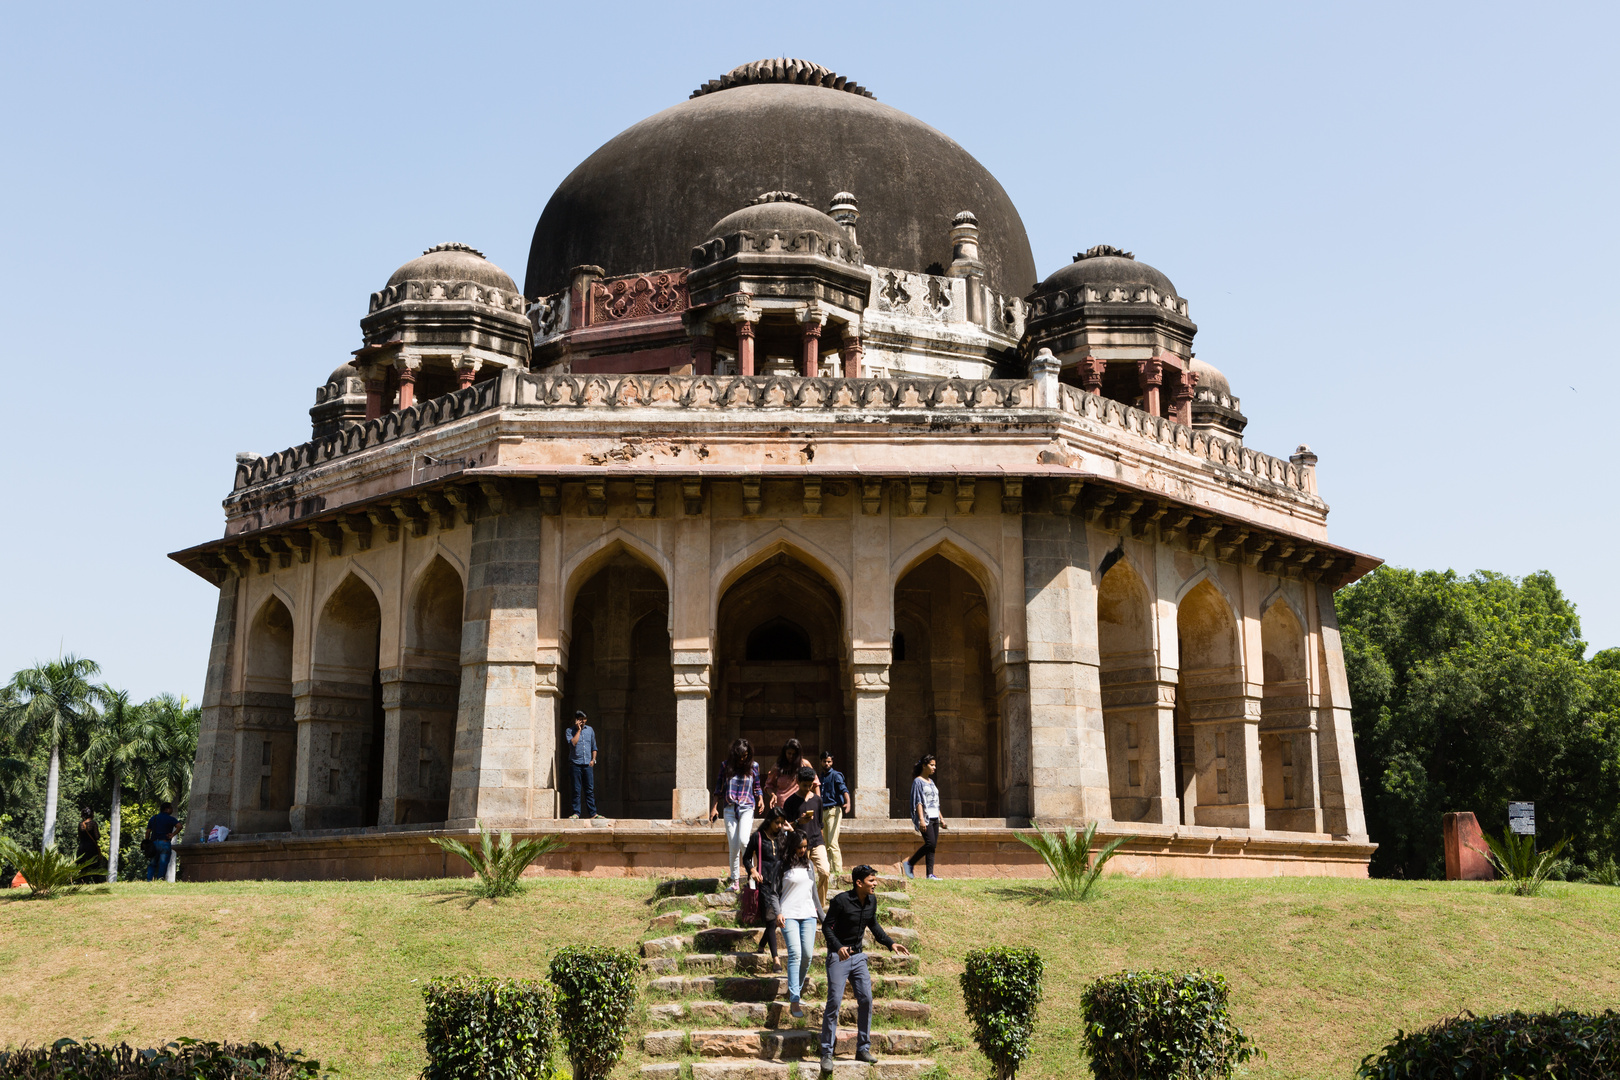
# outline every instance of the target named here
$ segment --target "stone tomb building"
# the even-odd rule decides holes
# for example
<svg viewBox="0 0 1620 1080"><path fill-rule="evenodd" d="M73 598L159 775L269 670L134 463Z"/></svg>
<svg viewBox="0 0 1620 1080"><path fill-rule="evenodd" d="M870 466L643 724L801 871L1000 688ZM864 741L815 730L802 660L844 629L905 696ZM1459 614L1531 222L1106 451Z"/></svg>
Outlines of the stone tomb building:
<svg viewBox="0 0 1620 1080"><path fill-rule="evenodd" d="M1365 874L1367 843L1332 592L1377 562L1329 543L1313 453L1277 458L1244 445L1241 406L1221 372L1194 357L1189 305L1167 276L1126 252L1098 245L1039 281L1020 217L996 179L952 140L818 65L782 59L745 65L617 136L564 179L539 218L523 288L469 246L443 243L399 268L370 299L359 348L316 391L310 440L272 455L240 454L222 536L173 556L220 588L187 839L218 823L235 830L228 844L190 846L198 876L366 876L440 873L427 833L485 825L570 832L570 849L551 864L592 873L723 866L724 838L703 819L718 762L735 736L751 739L764 768L787 738L834 752L855 790L845 860L893 861L914 846L906 802L915 758L936 752L953 871L1005 874L1030 862L1012 828L1093 820L1130 840L1118 865L1139 872ZM576 707L588 712L602 739L597 802L608 823L568 822L563 730Z"/></svg>

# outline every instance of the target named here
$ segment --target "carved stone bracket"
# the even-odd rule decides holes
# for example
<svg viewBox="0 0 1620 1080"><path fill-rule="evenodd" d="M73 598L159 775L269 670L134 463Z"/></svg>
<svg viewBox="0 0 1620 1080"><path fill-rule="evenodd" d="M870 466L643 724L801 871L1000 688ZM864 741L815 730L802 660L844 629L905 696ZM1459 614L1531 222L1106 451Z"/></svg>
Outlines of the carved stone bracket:
<svg viewBox="0 0 1620 1080"><path fill-rule="evenodd" d="M400 531L400 520L390 507L380 505L367 508L366 515L374 527L386 530L386 537L388 542L394 542L399 539Z"/></svg>
<svg viewBox="0 0 1620 1080"><path fill-rule="evenodd" d="M654 517L656 512L656 486L655 481L652 477L638 478L634 481L635 487L636 513L638 517Z"/></svg>
<svg viewBox="0 0 1620 1080"><path fill-rule="evenodd" d="M882 501L883 483L881 479L869 479L862 480L862 492L861 496L862 512L869 515L879 513Z"/></svg>
<svg viewBox="0 0 1620 1080"><path fill-rule="evenodd" d="M927 511L928 480L924 478L911 478L906 482L907 492L906 504L908 513L913 516L923 516Z"/></svg>
<svg viewBox="0 0 1620 1080"><path fill-rule="evenodd" d="M445 498L459 513L465 523L469 525L473 524L476 517L476 506L465 489L457 486L447 486L443 493Z"/></svg>
<svg viewBox="0 0 1620 1080"><path fill-rule="evenodd" d="M710 664L675 664L674 669L674 692L678 695L695 695L705 697L710 696Z"/></svg>
<svg viewBox="0 0 1620 1080"><path fill-rule="evenodd" d="M1103 488L1094 488L1087 495L1084 505L1084 516L1089 523L1098 523L1118 499L1118 493L1114 490Z"/></svg>
<svg viewBox="0 0 1620 1080"><path fill-rule="evenodd" d="M852 685L855 693L878 694L887 694L890 683L890 668L888 664L864 664L858 663L852 665Z"/></svg>
<svg viewBox="0 0 1620 1080"><path fill-rule="evenodd" d="M585 483L586 498L588 515L597 516L602 516L606 514L607 504L605 488L605 480L600 478L590 478Z"/></svg>
<svg viewBox="0 0 1620 1080"><path fill-rule="evenodd" d="M391 504L397 516L409 523L411 535L415 537L426 536L430 522L430 514L422 506L418 500L397 499Z"/></svg>
<svg viewBox="0 0 1620 1080"><path fill-rule="evenodd" d="M1002 480L1002 512L1006 514L1023 514L1023 491L1024 479L1017 477L1007 477Z"/></svg>
<svg viewBox="0 0 1620 1080"><path fill-rule="evenodd" d="M480 480L478 486L491 512L495 514L501 514L505 512L507 507L503 485L497 480Z"/></svg>
<svg viewBox="0 0 1620 1080"><path fill-rule="evenodd" d="M344 531L337 522L317 522L313 527L327 543L329 555L335 557L343 555L344 537Z"/></svg>
<svg viewBox="0 0 1620 1080"><path fill-rule="evenodd" d="M688 516L700 516L703 512L703 482L701 477L683 477L681 482L684 513Z"/></svg>
<svg viewBox="0 0 1620 1080"><path fill-rule="evenodd" d="M749 515L757 515L761 508L761 479L756 476L753 477L743 477L742 484L745 513Z"/></svg>
<svg viewBox="0 0 1620 1080"><path fill-rule="evenodd" d="M968 515L972 514L974 506L976 486L976 479L972 477L960 477L955 480L954 494L956 513L963 515Z"/></svg>
<svg viewBox="0 0 1620 1080"><path fill-rule="evenodd" d="M543 515L555 516L561 513L561 503L560 484L552 480L540 479L537 484L537 488L540 510Z"/></svg>
<svg viewBox="0 0 1620 1080"><path fill-rule="evenodd" d="M822 500L822 480L818 477L807 477L803 483L803 513L805 517L817 518L821 516Z"/></svg>
<svg viewBox="0 0 1620 1080"><path fill-rule="evenodd" d="M1054 506L1059 514L1065 516L1071 514L1076 503L1083 491L1084 483L1078 479L1056 481L1054 488Z"/></svg>

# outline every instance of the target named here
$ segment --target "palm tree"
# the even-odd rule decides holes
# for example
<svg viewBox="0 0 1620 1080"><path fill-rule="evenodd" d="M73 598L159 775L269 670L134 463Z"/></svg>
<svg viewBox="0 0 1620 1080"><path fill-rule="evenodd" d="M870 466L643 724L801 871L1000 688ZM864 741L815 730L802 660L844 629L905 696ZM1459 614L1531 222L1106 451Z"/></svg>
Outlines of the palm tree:
<svg viewBox="0 0 1620 1080"><path fill-rule="evenodd" d="M17 672L8 688L11 705L4 711L9 731L25 749L35 747L43 740L49 740L50 750L42 849L53 847L55 843L61 748L64 741L72 741L84 731L91 713L94 688L89 679L100 672L99 666L92 660L70 655Z"/></svg>
<svg viewBox="0 0 1620 1080"><path fill-rule="evenodd" d="M85 754L86 768L106 769L111 785L111 805L107 879L109 884L116 882L121 840L121 797L124 779L144 774L149 762L164 756L163 729L153 720L149 706L130 704L127 691L116 690L104 684L96 688L96 693L103 706L100 721L91 731Z"/></svg>
<svg viewBox="0 0 1620 1080"><path fill-rule="evenodd" d="M165 693L147 701L140 707L147 711L156 730L155 745L159 751L144 762L141 769L144 790L159 802L172 802L178 810L188 801L197 744L200 709L190 705L184 697Z"/></svg>

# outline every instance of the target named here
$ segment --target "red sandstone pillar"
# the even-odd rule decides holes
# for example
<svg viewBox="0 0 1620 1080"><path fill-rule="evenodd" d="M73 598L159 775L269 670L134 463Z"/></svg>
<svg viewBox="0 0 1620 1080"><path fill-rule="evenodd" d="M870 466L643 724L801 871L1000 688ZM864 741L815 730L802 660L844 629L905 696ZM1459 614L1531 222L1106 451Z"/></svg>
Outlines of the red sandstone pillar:
<svg viewBox="0 0 1620 1080"><path fill-rule="evenodd" d="M803 332L803 375L813 378L818 376L819 362L819 344L822 328L820 323L813 320L805 325Z"/></svg>
<svg viewBox="0 0 1620 1080"><path fill-rule="evenodd" d="M1197 373L1184 371L1179 374L1176 382L1174 399L1175 419L1181 424L1190 426L1192 421L1191 404L1199 377Z"/></svg>
<svg viewBox="0 0 1620 1080"><path fill-rule="evenodd" d="M846 331L844 336L843 357L844 377L849 378L861 378L863 351L861 340L857 334Z"/></svg>
<svg viewBox="0 0 1620 1080"><path fill-rule="evenodd" d="M400 410L410 408L414 403L416 371L414 366L402 363L398 368L400 382L398 406Z"/></svg>
<svg viewBox="0 0 1620 1080"><path fill-rule="evenodd" d="M754 373L754 327L752 322L743 319L736 324L738 339L738 362L739 374L746 377L751 377Z"/></svg>
<svg viewBox="0 0 1620 1080"><path fill-rule="evenodd" d="M713 354L715 342L712 335L704 334L693 335L691 347L692 363L692 374L699 376L713 375Z"/></svg>
<svg viewBox="0 0 1620 1080"><path fill-rule="evenodd" d="M464 356L458 364L456 371L459 390L465 389L473 384L476 375L483 362L477 358Z"/></svg>
<svg viewBox="0 0 1620 1080"><path fill-rule="evenodd" d="M1106 360L1088 355L1082 359L1079 365L1079 371L1082 389L1086 392L1095 395L1100 395L1103 378L1106 368Z"/></svg>
<svg viewBox="0 0 1620 1080"><path fill-rule="evenodd" d="M1163 363L1156 358L1137 362L1139 377L1139 384L1143 394L1143 410L1151 415L1160 416L1160 388L1163 376Z"/></svg>
<svg viewBox="0 0 1620 1080"><path fill-rule="evenodd" d="M385 382L382 378L366 378L364 382L366 397L366 409L365 416L367 420L377 419L381 417Z"/></svg>
<svg viewBox="0 0 1620 1080"><path fill-rule="evenodd" d="M1443 836L1447 880L1493 880L1495 874L1484 852L1488 849L1482 832L1473 813L1444 813L1443 820Z"/></svg>

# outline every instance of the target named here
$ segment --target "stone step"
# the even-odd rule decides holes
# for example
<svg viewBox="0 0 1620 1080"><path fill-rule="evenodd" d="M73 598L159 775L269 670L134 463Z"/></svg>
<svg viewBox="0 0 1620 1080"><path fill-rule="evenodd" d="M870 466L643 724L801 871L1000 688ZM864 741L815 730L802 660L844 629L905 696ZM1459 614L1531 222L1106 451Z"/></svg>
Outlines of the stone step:
<svg viewBox="0 0 1620 1080"><path fill-rule="evenodd" d="M735 908L737 901L736 893L722 891L714 892L662 896L654 901L654 911L660 914L675 911L699 911L710 908Z"/></svg>
<svg viewBox="0 0 1620 1080"><path fill-rule="evenodd" d="M755 951L761 939L761 929L756 927L746 928L717 927L701 930L691 936L673 935L645 940L640 945L643 958L674 957L684 954L705 953L724 954ZM885 928L891 939L914 952L922 951L919 932L909 927L894 926ZM886 954L869 931L865 937L865 946L874 959ZM824 941L818 935L812 951L819 957L824 951ZM785 943L779 935L778 944L785 951Z"/></svg>
<svg viewBox="0 0 1620 1080"><path fill-rule="evenodd" d="M793 1067L792 1063L739 1059L695 1062L691 1066L692 1080L791 1080ZM881 1059L877 1065L869 1065L848 1058L835 1061L833 1080L915 1080L935 1069L934 1060L917 1058L907 1059L897 1058ZM663 1062L643 1065L640 1070L640 1080L680 1080L683 1066L677 1062ZM818 1074L812 1065L801 1064L799 1068L800 1080L816 1080Z"/></svg>
<svg viewBox="0 0 1620 1080"><path fill-rule="evenodd" d="M909 904L911 899L907 891L878 891L876 894L880 915L886 905L899 905L904 906Z"/></svg>
<svg viewBox="0 0 1620 1080"><path fill-rule="evenodd" d="M650 979L646 987L649 995L657 997L717 998L736 1002L770 1002L787 997L786 976L746 976L669 974ZM872 980L874 997L918 1000L926 987L927 979L918 975L874 974ZM825 997L825 976L812 973L804 991L805 1000L813 1001ZM846 994L852 996L854 991L846 986Z"/></svg>
<svg viewBox="0 0 1620 1080"><path fill-rule="evenodd" d="M689 1031L671 1030L646 1033L643 1039L643 1050L649 1057L677 1057L687 1053L704 1058L749 1058L767 1060L795 1060L820 1057L819 1030L797 1029L703 1029ZM919 1030L885 1029L869 1033L874 1054L908 1055L927 1052L933 1045L931 1033ZM835 1045L838 1053L853 1056L856 1045L856 1031L841 1028Z"/></svg>
<svg viewBox="0 0 1620 1080"><path fill-rule="evenodd" d="M675 896L691 896L720 892L724 883L723 879L711 877L709 878L684 878L661 881L656 884L654 895L659 899Z"/></svg>
<svg viewBox="0 0 1620 1080"><path fill-rule="evenodd" d="M737 927L738 912L735 906L735 896L728 895L721 897L709 897L722 902L697 910L685 907L676 907L662 910L649 920L648 931L657 934L668 934L677 930L691 931L715 927ZM890 901L882 899L880 894L878 913L880 923L885 926L911 926L914 921L914 914L910 909L893 905ZM671 899L685 901L691 898L680 897Z"/></svg>
<svg viewBox="0 0 1620 1080"><path fill-rule="evenodd" d="M767 952L740 951L728 953L686 953L647 961L644 966L647 970L670 974L668 961L674 961L674 970L682 972L759 974L785 970L786 958L785 952L775 959ZM917 974L920 969L920 958L914 955L904 957L884 952L868 953L868 970L874 974ZM824 954L819 949L813 956L818 959Z"/></svg>
<svg viewBox="0 0 1620 1080"><path fill-rule="evenodd" d="M648 1007L648 1021L653 1028L667 1028L685 1025L719 1027L771 1029L800 1027L819 1028L825 1005L818 999L803 1002L807 1016L803 1018L792 1018L787 1001L703 1001L654 1003ZM901 999L878 999L873 1002L873 1023L903 1027L918 1027L929 1023L930 1007L924 1002ZM856 1023L856 1004L847 993L840 1008L840 1023Z"/></svg>

